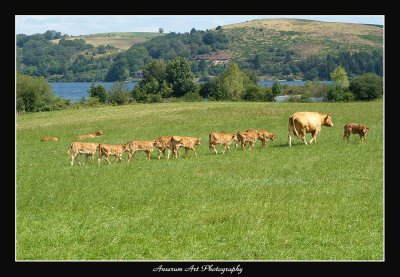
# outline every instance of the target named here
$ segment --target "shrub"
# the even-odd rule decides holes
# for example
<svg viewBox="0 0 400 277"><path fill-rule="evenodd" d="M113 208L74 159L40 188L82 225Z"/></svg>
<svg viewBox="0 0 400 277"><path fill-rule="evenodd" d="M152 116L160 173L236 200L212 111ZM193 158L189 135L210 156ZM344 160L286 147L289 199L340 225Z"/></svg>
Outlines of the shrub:
<svg viewBox="0 0 400 277"><path fill-rule="evenodd" d="M99 103L105 103L107 99L107 96L106 91L104 86L100 85L98 85L96 86L92 83L90 88L88 92L90 97L95 97L99 99Z"/></svg>
<svg viewBox="0 0 400 277"><path fill-rule="evenodd" d="M17 111L20 112L24 111L29 112L47 111L52 110L52 104L55 99L47 80L43 77L36 78L17 73L17 87L16 89Z"/></svg>
<svg viewBox="0 0 400 277"><path fill-rule="evenodd" d="M92 107L99 106L100 104L100 99L97 97L90 97L92 96L89 97L87 102L90 107Z"/></svg>
<svg viewBox="0 0 400 277"><path fill-rule="evenodd" d="M337 85L333 85L329 86L327 91L326 100L329 102L345 102L354 101L354 96L349 89L349 88L342 87Z"/></svg>
<svg viewBox="0 0 400 277"><path fill-rule="evenodd" d="M185 102L200 102L204 99L198 94L200 93L194 92L189 92L187 93L182 97Z"/></svg>
<svg viewBox="0 0 400 277"><path fill-rule="evenodd" d="M356 100L372 100L381 98L383 95L383 79L377 75L373 73L367 73L354 78L351 82L349 88L354 95Z"/></svg>
<svg viewBox="0 0 400 277"><path fill-rule="evenodd" d="M148 97L147 102L152 103L162 103L163 101L162 96L159 94L151 94L147 96L147 99Z"/></svg>
<svg viewBox="0 0 400 277"><path fill-rule="evenodd" d="M108 102L112 104L121 105L126 104L129 102L130 98L130 93L128 88L125 83L121 82L117 82L115 83L114 83L108 95Z"/></svg>

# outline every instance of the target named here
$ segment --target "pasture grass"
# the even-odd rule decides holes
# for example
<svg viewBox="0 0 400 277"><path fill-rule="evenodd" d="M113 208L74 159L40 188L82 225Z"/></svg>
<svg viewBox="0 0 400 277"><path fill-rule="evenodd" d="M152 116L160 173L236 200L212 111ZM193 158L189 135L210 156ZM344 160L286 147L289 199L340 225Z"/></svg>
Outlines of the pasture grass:
<svg viewBox="0 0 400 277"><path fill-rule="evenodd" d="M383 102L363 103L227 103L223 102L190 103L140 104L25 114L17 116L16 167L16 260L384 260L384 229ZM145 160L145 153L137 153L134 161L128 164L126 152L121 163L107 165L105 161L71 166L67 151L75 135L91 133L102 129L104 136L89 141L108 143L124 143L130 140L151 140L163 135L197 136L202 138L202 144L197 146L198 159L191 152L185 159L183 149L179 159L156 159L157 151L153 152L151 160ZM263 149L259 140L253 151L236 150L233 144L229 153L216 155L208 150L208 135L211 131L234 132L248 129L266 129L275 133L278 138ZM335 127L323 127L316 144L305 146L298 137L293 139L293 148L287 145L287 118L295 111L317 111L331 113ZM347 122L363 123L371 128L365 143L361 143L357 135L351 135L349 144L342 141L343 126ZM40 137L53 136L62 138L57 142L41 142ZM217 148L220 153L223 146Z"/></svg>

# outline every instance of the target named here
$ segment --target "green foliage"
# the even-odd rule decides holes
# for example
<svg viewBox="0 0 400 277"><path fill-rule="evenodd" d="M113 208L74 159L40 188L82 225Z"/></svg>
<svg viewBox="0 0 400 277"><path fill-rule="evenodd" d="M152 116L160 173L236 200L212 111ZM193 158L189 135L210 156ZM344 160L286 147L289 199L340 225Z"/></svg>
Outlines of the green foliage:
<svg viewBox="0 0 400 277"><path fill-rule="evenodd" d="M223 90L223 94L227 96L227 99L235 101L239 101L244 93L245 89L245 83L244 85L245 78L245 74L242 72L240 70L237 63L231 63L225 71L220 77L222 92Z"/></svg>
<svg viewBox="0 0 400 277"><path fill-rule="evenodd" d="M243 100L247 101L251 101L268 102L274 101L274 97L272 95L271 89L267 87L263 87L253 84L249 84L246 88L243 96Z"/></svg>
<svg viewBox="0 0 400 277"><path fill-rule="evenodd" d="M183 101L188 102L201 102L203 100L201 96L200 96L198 92L189 92L187 93L182 97Z"/></svg>
<svg viewBox="0 0 400 277"><path fill-rule="evenodd" d="M348 88L349 86L349 82L346 71L345 70L343 67L339 66L331 73L331 78L337 86L341 87L342 88Z"/></svg>
<svg viewBox="0 0 400 277"><path fill-rule="evenodd" d="M115 82L111 88L107 98L109 103L119 105L127 104L129 102L131 93L130 92L128 88L124 82Z"/></svg>
<svg viewBox="0 0 400 277"><path fill-rule="evenodd" d="M354 101L354 96L350 89L337 84L333 84L329 86L328 87L326 98L326 100L330 102L347 102Z"/></svg>
<svg viewBox="0 0 400 277"><path fill-rule="evenodd" d="M151 103L162 103L162 98L161 94L152 94L148 96L148 102Z"/></svg>
<svg viewBox="0 0 400 277"><path fill-rule="evenodd" d="M16 106L18 112L22 112L24 111L29 112L48 111L53 110L52 105L55 99L50 86L45 78L41 77L37 78L17 73L17 83L16 88L17 108Z"/></svg>
<svg viewBox="0 0 400 277"><path fill-rule="evenodd" d="M87 102L88 106L93 107L99 106L100 104L100 99L97 97L95 97L89 96Z"/></svg>
<svg viewBox="0 0 400 277"><path fill-rule="evenodd" d="M383 78L378 76L373 73L367 73L354 78L351 82L349 88L354 95L356 100L373 100L382 98L383 94Z"/></svg>
<svg viewBox="0 0 400 277"><path fill-rule="evenodd" d="M194 76L191 70L190 62L184 58L179 57L174 60L168 62L166 68L166 80L171 86L173 91L172 96L176 97L180 97L184 95L189 92L194 92L197 88L194 82Z"/></svg>
<svg viewBox="0 0 400 277"><path fill-rule="evenodd" d="M275 97L282 94L282 87L279 81L275 81L273 84L272 89L272 93L273 97Z"/></svg>
<svg viewBox="0 0 400 277"><path fill-rule="evenodd" d="M105 87L101 85L97 85L97 86L92 83L90 88L88 92L89 93L89 97L96 98L98 98L99 102L103 104L106 103L107 97L107 95Z"/></svg>

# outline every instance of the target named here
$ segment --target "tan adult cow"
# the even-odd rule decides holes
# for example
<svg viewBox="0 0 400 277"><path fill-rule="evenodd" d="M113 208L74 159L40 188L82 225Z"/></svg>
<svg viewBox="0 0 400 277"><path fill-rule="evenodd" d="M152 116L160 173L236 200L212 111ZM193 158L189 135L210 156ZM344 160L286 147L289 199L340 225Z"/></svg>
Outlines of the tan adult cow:
<svg viewBox="0 0 400 277"><path fill-rule="evenodd" d="M161 155L162 152L166 158L169 159L171 150L171 142L172 136L162 136L157 139L156 138L157 143L156 146L158 149L158 159L160 159ZM166 153L167 150L167 155Z"/></svg>
<svg viewBox="0 0 400 277"><path fill-rule="evenodd" d="M147 154L147 158L146 159L150 160L152 151L153 151L157 144L157 141L153 140L154 141L130 141L128 144L128 161L129 163L131 159L133 155L134 156L137 151L143 151Z"/></svg>
<svg viewBox="0 0 400 277"><path fill-rule="evenodd" d="M314 140L315 144L317 136L321 129L322 125L329 127L333 127L332 119L330 114L321 113L317 112L296 112L289 117L288 130L288 142L290 147L292 146L291 144L292 136L296 135L297 137L301 138L306 145L307 145L306 137L306 133L312 133L312 138L309 143L311 144Z"/></svg>
<svg viewBox="0 0 400 277"><path fill-rule="evenodd" d="M230 147L229 146L232 142L238 142L237 135L235 134L221 133L217 132L213 132L209 134L209 148L210 150L214 150L215 154L217 154L216 145L219 144L224 144L223 155L225 152L227 148L229 152L230 151ZM237 147L237 143L236 144L236 149Z"/></svg>
<svg viewBox="0 0 400 277"><path fill-rule="evenodd" d="M365 141L368 130L369 132L369 127L368 127L364 125L353 123L346 123L348 124L344 125L344 131L343 140L347 139L348 143L349 141L349 136L352 134L359 134L361 142Z"/></svg>
<svg viewBox="0 0 400 277"><path fill-rule="evenodd" d="M99 150L98 164L100 164L102 157L105 156L105 160L110 164L109 157L111 156L115 156L115 162L119 161L122 162L122 156L124 152L128 151L128 144L99 144L98 148Z"/></svg>
<svg viewBox="0 0 400 277"><path fill-rule="evenodd" d="M99 144L97 143L90 143L76 142L72 142L69 149L68 148L68 153L71 157L71 167L73 164L74 160L77 156L79 154L85 154L86 161L87 161L89 156L91 156L92 161L94 161L94 155L96 152L98 148ZM72 155L70 154L70 150L72 150ZM80 164L79 160L78 163Z"/></svg>
<svg viewBox="0 0 400 277"><path fill-rule="evenodd" d="M246 132L257 132L259 134L258 138L262 143L262 147L265 147L268 140L274 141L276 139L276 135L273 133L266 130L246 130Z"/></svg>
<svg viewBox="0 0 400 277"><path fill-rule="evenodd" d="M104 134L102 131L97 131L96 133L84 135L76 136L74 137L78 139L83 139L94 138L98 137Z"/></svg>
<svg viewBox="0 0 400 277"><path fill-rule="evenodd" d="M173 153L174 158L178 158L178 154L180 146L185 148L185 156L187 156L189 150L193 150L197 158L197 154L195 149L194 146L197 145L201 144L201 138L191 137L172 136L171 141L171 145Z"/></svg>
<svg viewBox="0 0 400 277"><path fill-rule="evenodd" d="M257 140L262 138L262 136L259 132L258 130L249 130L245 132L240 132L240 130L237 134L237 138L240 143L241 141L242 148L244 151L247 144L248 142L250 145L250 149L251 151L254 147L255 143Z"/></svg>

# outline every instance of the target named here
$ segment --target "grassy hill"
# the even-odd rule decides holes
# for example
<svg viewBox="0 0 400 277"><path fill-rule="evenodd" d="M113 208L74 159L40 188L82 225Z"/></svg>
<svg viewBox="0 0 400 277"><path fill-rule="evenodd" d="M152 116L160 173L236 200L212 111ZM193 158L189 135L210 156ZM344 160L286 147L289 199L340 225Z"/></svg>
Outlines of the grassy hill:
<svg viewBox="0 0 400 277"><path fill-rule="evenodd" d="M384 214L383 149L383 102L377 101L360 103L252 103L218 102L139 104L24 114L17 117L16 144L16 260L23 260L384 260L383 219ZM197 136L203 140L197 147L198 159L191 152L186 159L182 148L179 160L156 159L157 151L153 152L151 160L145 160L144 153L138 153L132 162L127 163L127 153L124 154L122 163L107 165L104 161L99 165L92 163L71 166L67 151L75 135L91 133L99 129L104 132L104 136L88 141L103 143L124 143L130 140L151 140L163 135ZM252 151L236 150L232 145L230 153L214 155L208 150L208 135L211 131L234 132L249 129L268 129L277 135L277 139L261 149L259 141ZM287 122L291 112L308 110L331 113L335 127L322 127L317 144L305 145L296 137L291 148L287 144ZM349 122L363 123L371 128L366 141L362 144L356 135L352 135L349 143L342 141L343 125ZM42 143L39 139L45 136L61 137L59 142Z"/></svg>
<svg viewBox="0 0 400 277"><path fill-rule="evenodd" d="M121 50L127 50L133 45L147 41L155 37L161 36L165 35L161 33L147 32L113 32L111 33L101 33L68 37L67 40L80 39L85 39L86 43L91 44L96 47L103 45L110 45L115 47ZM55 43L59 40L54 40Z"/></svg>
<svg viewBox="0 0 400 277"><path fill-rule="evenodd" d="M344 23L334 23L300 19L260 19L236 24L226 25L222 27L223 32L228 36L230 40L229 49L235 57L244 59L259 54L266 52L273 52L275 47L282 47L295 52L295 59L304 59L312 54L316 54L321 56L330 53L337 53L348 50L352 52L365 50L382 49L383 45L383 28L378 26L362 24Z"/></svg>

